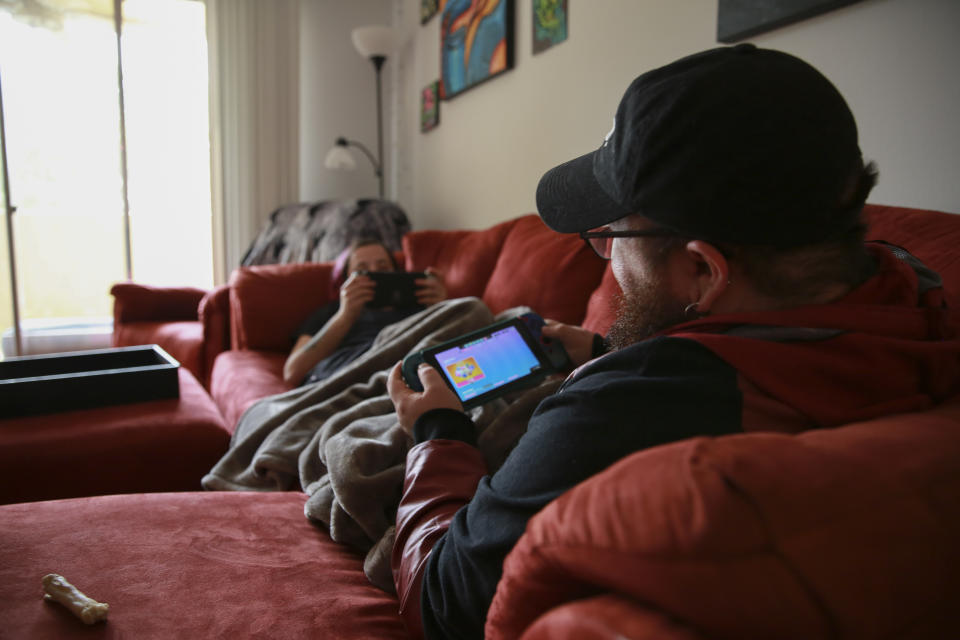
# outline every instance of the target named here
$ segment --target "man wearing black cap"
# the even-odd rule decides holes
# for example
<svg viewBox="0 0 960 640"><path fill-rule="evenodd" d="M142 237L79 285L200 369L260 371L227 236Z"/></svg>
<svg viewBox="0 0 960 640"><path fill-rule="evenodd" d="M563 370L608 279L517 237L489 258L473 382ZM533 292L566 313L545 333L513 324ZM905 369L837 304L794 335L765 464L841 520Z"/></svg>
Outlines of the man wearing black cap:
<svg viewBox="0 0 960 640"><path fill-rule="evenodd" d="M579 367L536 411L525 434L502 467L489 477L477 448L474 426L433 368L421 368L422 394L407 389L396 367L388 385L401 422L417 442L408 455L404 492L398 513L393 565L402 611L412 632L430 637L482 637L484 622L505 558L536 511L568 489L634 451L681 439L758 430L797 432L923 408L955 393L960 386L958 326L945 308L939 277L906 252L884 244L865 243L861 211L877 175L861 158L853 116L834 86L810 65L788 54L741 45L692 55L637 77L620 102L612 129L597 150L552 169L540 180L536 200L541 217L558 233L579 233L601 257L609 259L623 295L615 324L605 342L577 327L553 324L544 332L562 341Z"/></svg>

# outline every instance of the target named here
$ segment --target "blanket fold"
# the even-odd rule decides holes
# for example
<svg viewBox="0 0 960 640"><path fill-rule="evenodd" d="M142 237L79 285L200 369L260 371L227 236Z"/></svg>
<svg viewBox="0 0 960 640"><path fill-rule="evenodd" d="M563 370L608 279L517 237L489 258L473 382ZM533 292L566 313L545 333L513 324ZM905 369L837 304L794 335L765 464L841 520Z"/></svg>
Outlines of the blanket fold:
<svg viewBox="0 0 960 640"><path fill-rule="evenodd" d="M262 399L250 407L240 418L227 453L201 481L204 489L271 491L300 489L308 494L304 515L313 523L328 530L332 539L365 553L364 572L373 584L393 592L390 558L395 515L402 488L406 454L413 441L399 425L385 385L391 368L408 354L490 324L496 320L484 303L475 297L443 301L382 330L371 348L361 357L324 381ZM491 471L500 465L525 429L528 419L541 399L556 389L560 381L552 378L536 388L477 407L470 414L480 433L478 442ZM497 317L510 317L529 310L517 307Z"/></svg>

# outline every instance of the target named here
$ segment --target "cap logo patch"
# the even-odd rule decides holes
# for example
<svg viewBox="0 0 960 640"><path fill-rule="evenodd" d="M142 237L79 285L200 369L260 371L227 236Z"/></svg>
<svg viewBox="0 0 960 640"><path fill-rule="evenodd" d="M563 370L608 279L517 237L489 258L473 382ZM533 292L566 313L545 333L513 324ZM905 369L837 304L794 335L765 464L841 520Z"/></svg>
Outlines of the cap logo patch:
<svg viewBox="0 0 960 640"><path fill-rule="evenodd" d="M613 126L605 137L602 146L606 146L609 142L614 133L616 126L616 120L614 117L613 122Z"/></svg>

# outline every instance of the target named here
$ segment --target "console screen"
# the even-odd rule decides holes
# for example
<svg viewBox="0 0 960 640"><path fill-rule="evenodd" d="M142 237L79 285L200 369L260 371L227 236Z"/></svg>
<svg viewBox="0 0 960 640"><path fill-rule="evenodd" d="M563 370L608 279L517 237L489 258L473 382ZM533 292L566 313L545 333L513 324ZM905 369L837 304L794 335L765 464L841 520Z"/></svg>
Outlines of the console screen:
<svg viewBox="0 0 960 640"><path fill-rule="evenodd" d="M515 327L508 326L491 334L452 348L437 352L434 357L461 400L465 401L526 376L541 369L541 365L536 355L533 353Z"/></svg>

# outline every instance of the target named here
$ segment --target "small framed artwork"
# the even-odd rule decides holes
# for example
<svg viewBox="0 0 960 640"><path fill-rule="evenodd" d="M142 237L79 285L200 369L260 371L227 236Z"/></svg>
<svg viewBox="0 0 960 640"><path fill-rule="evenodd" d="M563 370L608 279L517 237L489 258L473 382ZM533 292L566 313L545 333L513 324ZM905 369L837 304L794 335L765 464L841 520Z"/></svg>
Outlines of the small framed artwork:
<svg viewBox="0 0 960 640"><path fill-rule="evenodd" d="M514 0L486 0L481 2L462 0L447 0L443 3L441 29L441 98L449 99L512 68L514 60Z"/></svg>
<svg viewBox="0 0 960 640"><path fill-rule="evenodd" d="M807 19L838 8L853 4L860 0L718 0L717 41L728 44Z"/></svg>
<svg viewBox="0 0 960 640"><path fill-rule="evenodd" d="M533 14L533 53L537 54L567 39L568 31L568 19L569 13L568 0L533 0L532 4Z"/></svg>
<svg viewBox="0 0 960 640"><path fill-rule="evenodd" d="M441 8L442 0L421 0L420 15L420 21L421 25L427 23L438 11Z"/></svg>
<svg viewBox="0 0 960 640"><path fill-rule="evenodd" d="M420 128L422 132L427 132L435 128L439 123L439 79L427 85L421 92Z"/></svg>

